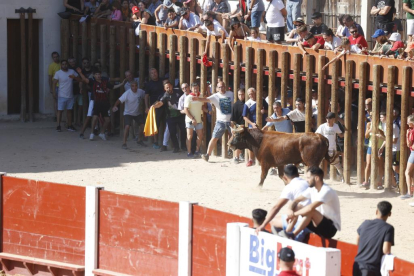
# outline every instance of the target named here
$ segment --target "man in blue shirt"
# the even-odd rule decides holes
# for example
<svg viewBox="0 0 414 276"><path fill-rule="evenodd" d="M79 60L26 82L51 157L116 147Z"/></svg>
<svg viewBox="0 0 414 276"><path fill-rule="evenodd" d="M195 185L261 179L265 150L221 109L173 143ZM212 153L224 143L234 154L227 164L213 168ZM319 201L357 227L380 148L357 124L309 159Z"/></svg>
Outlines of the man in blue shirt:
<svg viewBox="0 0 414 276"><path fill-rule="evenodd" d="M290 112L290 108L282 108L281 101L278 100L273 103L273 110L274 112L270 117L266 118L266 121L268 123L264 126L262 130L269 127L273 126L275 127L275 131L281 132L292 133L293 131L292 125L290 121L286 120L282 121L275 121L273 120L286 115Z"/></svg>

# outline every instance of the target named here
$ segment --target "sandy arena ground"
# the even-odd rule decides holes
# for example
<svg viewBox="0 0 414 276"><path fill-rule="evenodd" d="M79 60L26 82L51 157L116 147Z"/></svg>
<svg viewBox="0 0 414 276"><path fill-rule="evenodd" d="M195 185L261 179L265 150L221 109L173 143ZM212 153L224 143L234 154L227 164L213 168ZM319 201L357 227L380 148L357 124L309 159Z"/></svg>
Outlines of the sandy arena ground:
<svg viewBox="0 0 414 276"><path fill-rule="evenodd" d="M121 150L121 137L112 137L106 142L96 137L94 142L78 139L79 131L72 133L65 130L61 133L55 132L56 124L50 121L42 121L34 123L6 122L0 120L0 171L6 172L11 176L84 186L89 185L104 186L106 190L172 201L194 201L203 206L250 217L252 209L260 207L269 210L278 198L284 185L277 176L268 176L262 189L257 188L260 172L260 166L247 168L244 163L236 165L229 160L212 157L209 164L202 160L188 160L184 153L161 152L150 147L141 149L133 141L129 141L129 150ZM408 206L409 200L400 200L397 193L361 189L356 185L349 185L327 181L337 192L341 205L342 229L334 238L355 244L357 227L366 219L374 218L377 203L381 200L389 200L393 206L393 211L389 221L395 228L395 245L391 250L396 256L413 262L414 238L412 234L414 228L413 207ZM89 129L84 136L89 136ZM356 182L354 177L351 181Z"/></svg>

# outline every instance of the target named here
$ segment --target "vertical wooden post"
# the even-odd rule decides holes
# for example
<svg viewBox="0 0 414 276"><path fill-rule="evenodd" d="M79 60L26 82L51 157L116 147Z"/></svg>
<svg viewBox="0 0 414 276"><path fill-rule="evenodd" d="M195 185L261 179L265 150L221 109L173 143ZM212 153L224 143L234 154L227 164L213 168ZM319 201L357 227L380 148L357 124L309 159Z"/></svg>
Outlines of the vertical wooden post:
<svg viewBox="0 0 414 276"><path fill-rule="evenodd" d="M360 64L359 87L358 113L359 114L358 119L358 124L357 147L357 183L361 185L364 181L364 165L363 167L365 157L364 152L365 128L365 122L366 118L365 113L365 105L367 86L367 64L368 63L364 62Z"/></svg>
<svg viewBox="0 0 414 276"><path fill-rule="evenodd" d="M286 109L287 103L287 93L289 81L289 56L289 52L283 52L282 55L281 74L282 72L281 81L281 91L280 89L282 107ZM272 102L272 104L269 100L269 111L271 108L274 100L274 97L271 98ZM269 112L269 117L272 112L270 111ZM274 64L274 65L276 69L277 64ZM270 100L270 92L269 94L269 98Z"/></svg>
<svg viewBox="0 0 414 276"><path fill-rule="evenodd" d="M273 108L272 108L275 97L276 77L276 72L277 64L276 57L277 51L273 50L269 52L269 73L268 94L268 98L269 102L268 111L268 117L269 115L270 117L273 112ZM283 54L282 56L282 71L283 69ZM282 73L282 88L283 86L283 71ZM287 91L287 87L285 90Z"/></svg>
<svg viewBox="0 0 414 276"><path fill-rule="evenodd" d="M26 43L25 22L25 13L20 13L20 31L21 39L20 37L21 49L21 73L20 71L21 77L21 97L20 118L22 122L26 122L26 93L27 89L26 84L26 59L27 61L26 54ZM62 36L66 35L70 35L69 34L65 32L65 28L62 31ZM64 26L63 19L62 21L62 27Z"/></svg>
<svg viewBox="0 0 414 276"><path fill-rule="evenodd" d="M392 179L394 175L392 167L392 158L393 136L393 113L394 103L395 87L394 89L395 81L395 66L390 65L392 66L388 66L388 72L387 95L386 120L385 144L386 142L385 149L385 155L384 178L384 188L389 189L391 188Z"/></svg>
<svg viewBox="0 0 414 276"><path fill-rule="evenodd" d="M300 77L301 65L302 55L298 53L294 55L294 68L293 73L294 77L293 82L293 103L295 103L295 101L298 96L298 91L300 91L301 87L301 75Z"/></svg>
<svg viewBox="0 0 414 276"><path fill-rule="evenodd" d="M141 30L139 33L139 67L138 65L139 71L139 84L140 88L144 88L144 84L146 72L145 67L146 58L145 53L145 48L147 44L147 31ZM135 49L137 48L135 45L135 36L134 29L129 29L129 69L134 76L136 76L135 69ZM131 48L131 43L134 50L132 53Z"/></svg>
<svg viewBox="0 0 414 276"><path fill-rule="evenodd" d="M97 57L96 53L97 49L97 32L96 27L97 29L96 23L91 23L91 59L91 64L93 64L97 61Z"/></svg>
<svg viewBox="0 0 414 276"><path fill-rule="evenodd" d="M126 34L127 28L121 25L120 30L120 64L119 73L120 79L122 79L126 76L124 76L124 72L126 71ZM124 117L123 113L124 111L124 104L121 104L121 107L119 111L120 121L120 131L121 135L123 134L124 126ZM124 90L124 87L120 87L120 94L123 94ZM142 82L143 81L140 81L140 86Z"/></svg>
<svg viewBox="0 0 414 276"><path fill-rule="evenodd" d="M318 68L318 111L317 124L316 128L325 122L326 111L325 110L325 99L326 101L325 92L325 73L322 69L325 64L325 56L320 55L319 57Z"/></svg>
<svg viewBox="0 0 414 276"><path fill-rule="evenodd" d="M217 42L213 42L212 47L213 58L212 79L212 85L211 83L212 89L212 94L216 93L219 66L220 58L220 44ZM216 121L216 109L214 105L212 106L211 125L211 131L213 131ZM218 156L218 151L216 146L213 151L214 156ZM202 41L201 42L201 47L199 48L203 49L205 48L205 44L204 40ZM203 65L200 66L203 67Z"/></svg>
<svg viewBox="0 0 414 276"><path fill-rule="evenodd" d="M351 143L352 135L351 115L352 95L352 81L354 61L348 60L346 63L345 91L345 126L346 132L345 130L344 149L344 159L343 157L344 163L344 179L345 183L350 184L351 169L352 141Z"/></svg>
<svg viewBox="0 0 414 276"><path fill-rule="evenodd" d="M201 64L201 68L200 85L201 96L205 98L205 93L208 88L207 85L207 67L203 64ZM202 151L206 151L207 149L208 142L206 138L207 132L207 125L206 116L204 116L203 119L203 136L204 136L202 140ZM202 40L201 43L201 48L204 49L206 44L206 40ZM217 156L217 152L215 148L214 152ZM213 123L213 117L212 119L212 125Z"/></svg>
<svg viewBox="0 0 414 276"><path fill-rule="evenodd" d="M78 43L79 37L78 22L76 21L71 21L72 39L72 55L77 61L79 60L78 55Z"/></svg>
<svg viewBox="0 0 414 276"><path fill-rule="evenodd" d="M406 138L406 134L408 126L407 125L407 118L411 112L409 104L409 100L411 91L412 77L412 68L409 66L404 66L403 71L402 93L401 96L401 118L400 141L400 158L399 185L400 195L405 195L407 192L407 188L405 176L405 172L407 165L406 161L410 152L409 148L407 147Z"/></svg>
<svg viewBox="0 0 414 276"><path fill-rule="evenodd" d="M223 66L223 80L226 85L226 91L228 91L229 83L229 57L230 53L228 44L226 44L228 43L222 44L221 52L222 56ZM224 158L228 158L228 144L227 146L228 140L228 136L231 134L226 130L222 137L222 157Z"/></svg>
<svg viewBox="0 0 414 276"><path fill-rule="evenodd" d="M233 70L234 76L233 82L234 92L234 101L235 103L238 99L238 91L240 87L241 69L241 45L235 45L234 48L234 72Z"/></svg>
<svg viewBox="0 0 414 276"><path fill-rule="evenodd" d="M187 78L186 80L187 72L187 63L188 45L188 41L187 37L183 36L181 36L180 39L180 49L179 74L180 83L178 84L180 85L183 83L188 83Z"/></svg>
<svg viewBox="0 0 414 276"><path fill-rule="evenodd" d="M69 19L62 19L61 22L61 30L62 40L61 51L61 59L67 60L69 57L69 48L70 42L69 40L70 36L70 32L69 27L70 29L69 23L70 25Z"/></svg>
<svg viewBox="0 0 414 276"><path fill-rule="evenodd" d="M197 57L196 59L198 42L197 38L191 38L190 45L190 82L191 84L196 82L197 72Z"/></svg>
<svg viewBox="0 0 414 276"><path fill-rule="evenodd" d="M245 81L246 95L247 93L247 88L248 90L251 86L252 88L252 80L253 62L253 48L251 47L247 47L246 50L246 56L245 61L246 59L245 66Z"/></svg>
<svg viewBox="0 0 414 276"><path fill-rule="evenodd" d="M177 40L177 36L175 35L170 35L169 40L169 79L172 85L174 86L176 75L176 69L175 71L176 66L176 62Z"/></svg>
<svg viewBox="0 0 414 276"><path fill-rule="evenodd" d="M155 68L155 60L157 44L157 36L156 32L150 32L149 35L149 52L150 50L149 59L149 69L154 68Z"/></svg>
<svg viewBox="0 0 414 276"><path fill-rule="evenodd" d="M84 58L88 56L87 52L88 46L88 41L87 36L88 38L87 22L85 21L81 23L82 29L82 58Z"/></svg>
<svg viewBox="0 0 414 276"><path fill-rule="evenodd" d="M100 25L100 58L102 71L107 72L107 68L106 53L106 25Z"/></svg>
<svg viewBox="0 0 414 276"><path fill-rule="evenodd" d="M371 135L371 153L372 151L371 158L371 168L370 187L376 190L378 179L378 168L379 164L378 155L378 151L377 138L375 134L378 133L379 118L380 106L380 97L381 89L380 85L381 75L381 65L373 65L373 83L372 104Z"/></svg>
<svg viewBox="0 0 414 276"><path fill-rule="evenodd" d="M28 79L29 101L29 120L30 122L34 122L34 105L33 84L33 13L29 12L28 15Z"/></svg>
<svg viewBox="0 0 414 276"><path fill-rule="evenodd" d="M262 118L263 117L261 112L263 108L263 71L265 54L265 50L263 49L258 49L256 53L257 60L256 61L257 70L256 83L256 122L257 126L261 129L263 125Z"/></svg>
<svg viewBox="0 0 414 276"><path fill-rule="evenodd" d="M110 26L110 30L109 45L110 43L109 52L109 75L111 79L115 78L116 77L115 72L116 68L115 70L116 48L116 27L114 26ZM111 118L110 116L111 122L111 129L113 133L115 129L115 113L111 111ZM110 107L114 106L115 100L115 94L113 89L111 89L110 94Z"/></svg>
<svg viewBox="0 0 414 276"><path fill-rule="evenodd" d="M306 55L307 62L306 77L306 90L305 119L305 132L311 132L312 130L312 95L313 75L314 61L314 57L310 55Z"/></svg>
<svg viewBox="0 0 414 276"><path fill-rule="evenodd" d="M165 76L166 59L167 35L164 33L160 33L159 36L159 77L163 79Z"/></svg>
<svg viewBox="0 0 414 276"><path fill-rule="evenodd" d="M335 122L337 122L338 114L337 106L338 102L338 91L339 85L338 81L339 75L338 70L339 68L338 61L337 61L332 64L332 75L331 96L331 103L330 101L331 107L331 112L335 113L336 117ZM336 169L334 165L330 165L330 180L334 181L335 179L336 181Z"/></svg>

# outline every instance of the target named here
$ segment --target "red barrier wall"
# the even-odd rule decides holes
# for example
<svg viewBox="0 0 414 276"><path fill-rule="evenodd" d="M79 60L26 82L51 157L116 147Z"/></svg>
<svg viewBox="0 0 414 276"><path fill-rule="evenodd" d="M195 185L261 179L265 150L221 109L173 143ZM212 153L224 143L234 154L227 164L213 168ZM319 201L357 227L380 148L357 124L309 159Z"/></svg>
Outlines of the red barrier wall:
<svg viewBox="0 0 414 276"><path fill-rule="evenodd" d="M227 223L234 222L243 222L251 224L251 220L240 216L206 208L201 206L193 205L193 236L192 259L192 268L193 276L201 275L204 276L210 275L219 276L219 275L226 276L226 241Z"/></svg>
<svg viewBox="0 0 414 276"><path fill-rule="evenodd" d="M143 276L146 275L178 275L178 242L179 204L170 202L134 196L126 195L105 191L99 191L100 206L99 215L99 259L98 268L126 274Z"/></svg>
<svg viewBox="0 0 414 276"><path fill-rule="evenodd" d="M3 211L3 239L2 252L80 265L84 265L85 215L85 188L81 187L15 178L4 176L3 181L2 205Z"/></svg>

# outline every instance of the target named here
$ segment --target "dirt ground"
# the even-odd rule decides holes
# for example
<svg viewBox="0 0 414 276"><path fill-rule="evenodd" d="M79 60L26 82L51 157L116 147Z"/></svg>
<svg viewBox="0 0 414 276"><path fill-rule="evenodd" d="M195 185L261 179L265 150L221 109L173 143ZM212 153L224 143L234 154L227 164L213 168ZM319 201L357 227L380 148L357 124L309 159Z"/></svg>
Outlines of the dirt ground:
<svg viewBox="0 0 414 276"><path fill-rule="evenodd" d="M88 185L101 186L110 191L172 201L188 201L197 202L203 206L249 217L253 208L270 209L278 198L284 185L277 176L268 176L262 189L258 188L260 166L247 168L244 163L236 165L230 160L212 156L209 164L202 160L187 159L185 153L160 152L151 147L143 148L137 146L135 142L129 141L129 150L121 149L121 137L112 137L107 141L103 141L96 137L95 141L79 140L79 132L55 132L56 124L46 119L35 123L6 122L0 120L0 170L11 176L84 186ZM411 200L401 200L395 192L364 190L358 187L352 178L354 185L349 186L338 182L326 182L337 191L341 205L342 229L334 238L355 244L357 227L366 219L374 218L377 203L382 200L389 200L393 206L393 211L389 221L395 228L395 245L391 251L399 258L413 261L414 245L414 237L411 233L414 226L414 208L407 205ZM84 136L90 135L88 129Z"/></svg>

